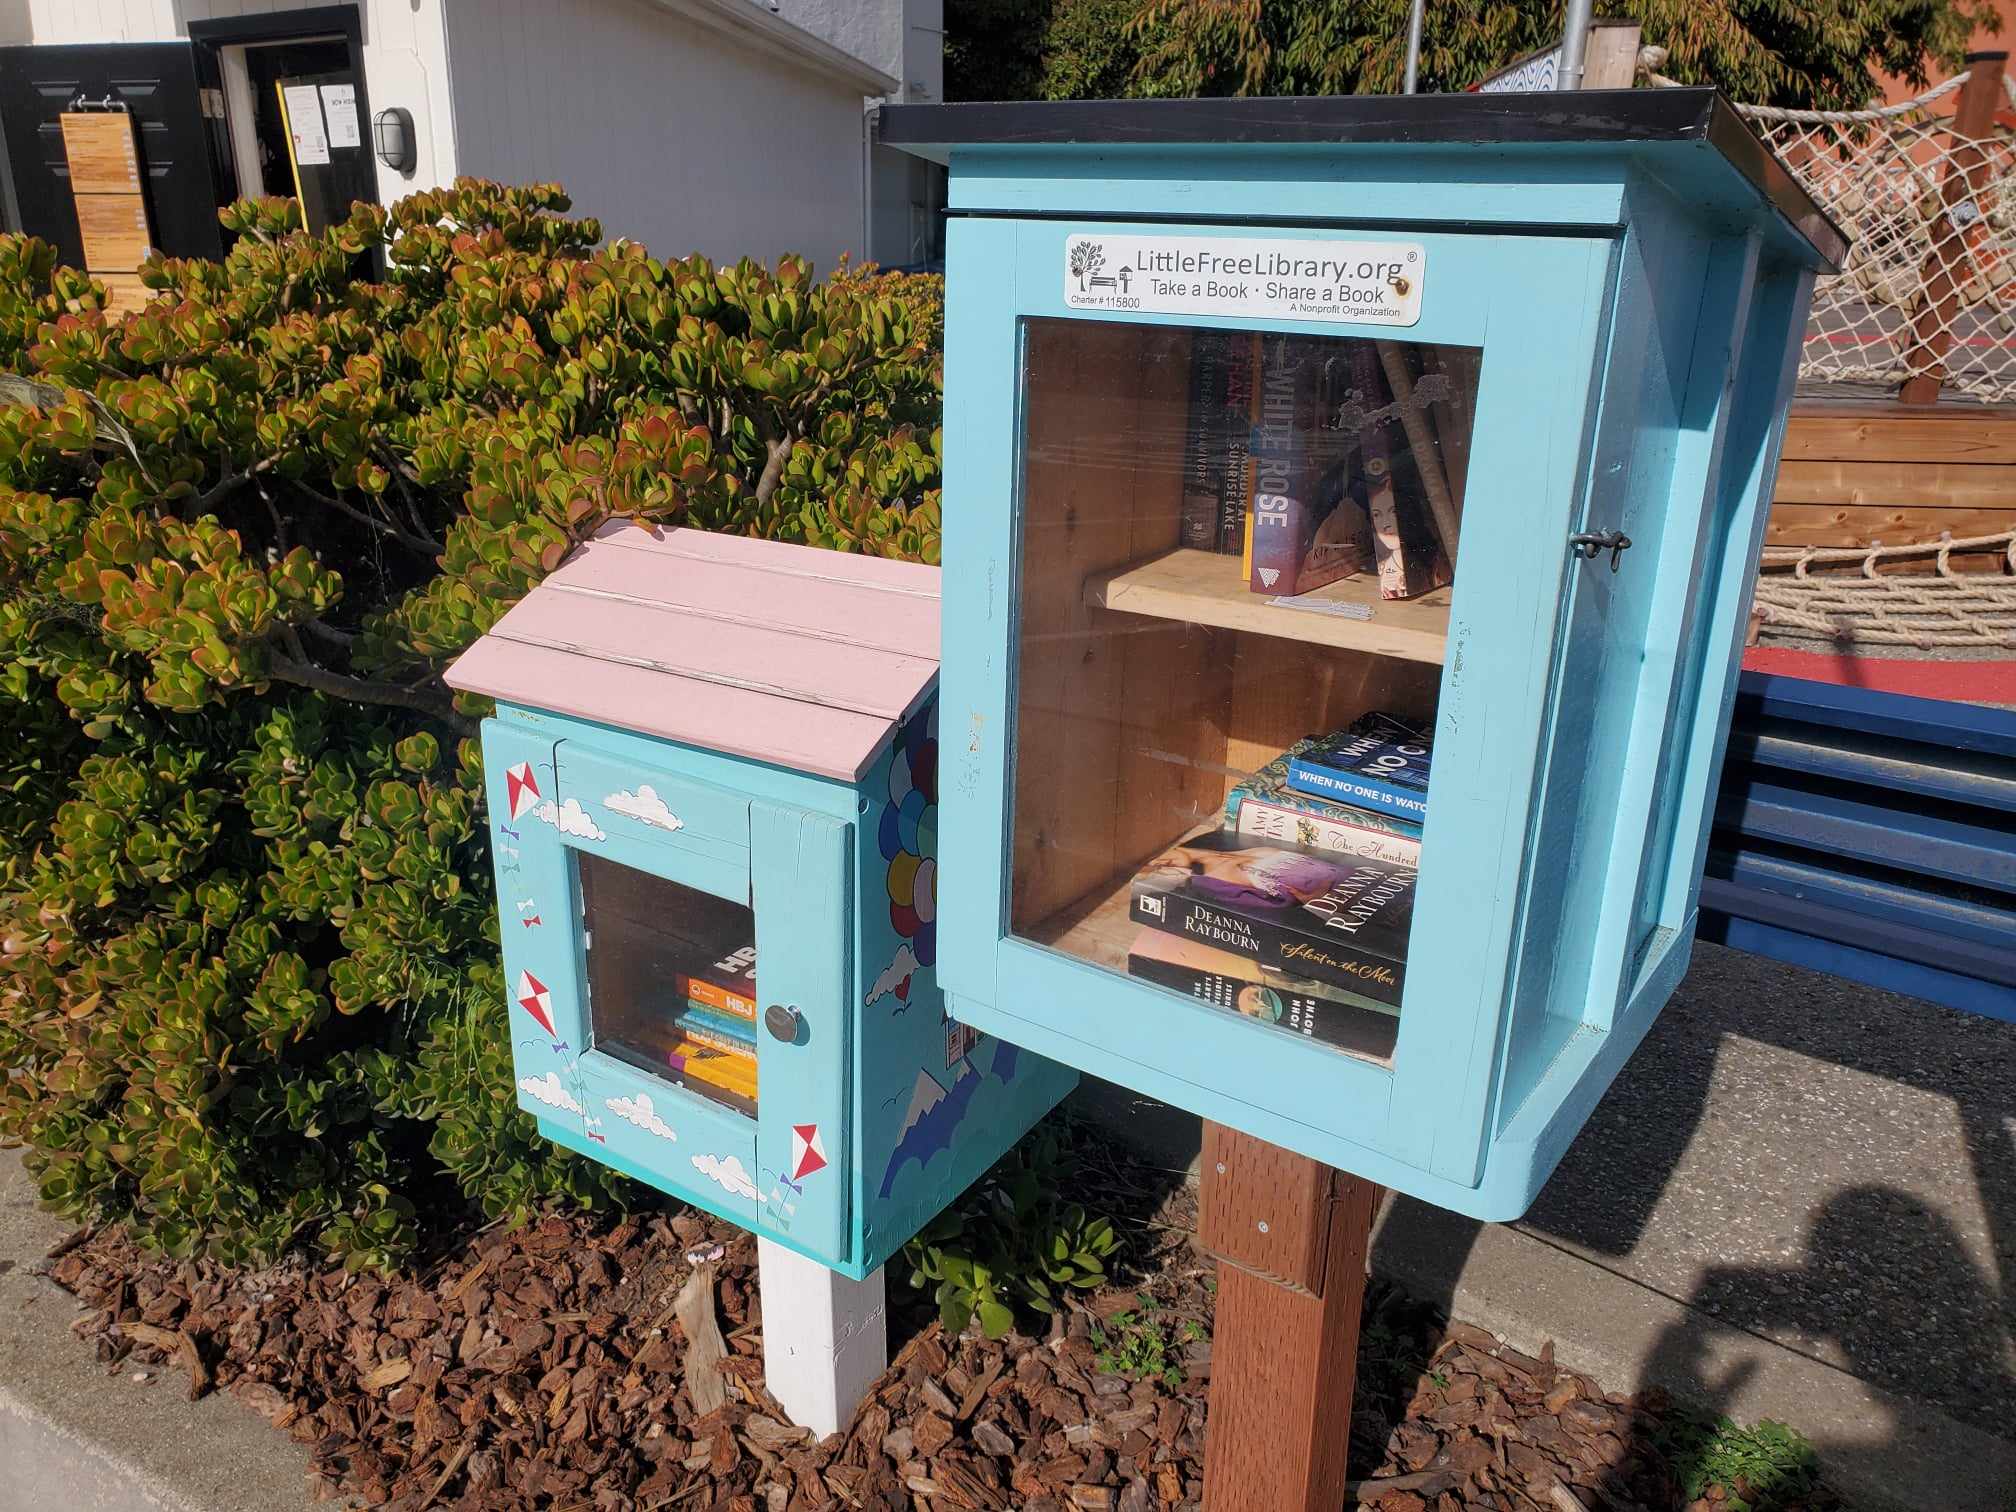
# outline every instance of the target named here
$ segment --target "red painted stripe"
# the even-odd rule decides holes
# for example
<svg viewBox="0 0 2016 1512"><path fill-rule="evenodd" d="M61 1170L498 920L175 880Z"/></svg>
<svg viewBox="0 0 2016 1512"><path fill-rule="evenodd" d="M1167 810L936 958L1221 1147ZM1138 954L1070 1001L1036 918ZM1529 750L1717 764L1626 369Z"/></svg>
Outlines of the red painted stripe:
<svg viewBox="0 0 2016 1512"><path fill-rule="evenodd" d="M1878 691L1960 702L2005 704L2016 703L2016 661L1934 661L1860 657L1829 652L1812 652L1776 647L1753 647L1744 652L1743 669Z"/></svg>

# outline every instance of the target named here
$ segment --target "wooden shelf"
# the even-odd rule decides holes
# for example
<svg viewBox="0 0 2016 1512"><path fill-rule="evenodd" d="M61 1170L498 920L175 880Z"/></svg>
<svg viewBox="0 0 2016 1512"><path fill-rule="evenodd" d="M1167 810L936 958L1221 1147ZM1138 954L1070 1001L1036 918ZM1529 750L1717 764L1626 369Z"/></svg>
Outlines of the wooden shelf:
<svg viewBox="0 0 2016 1512"><path fill-rule="evenodd" d="M1445 587L1411 600L1382 600L1374 577L1368 574L1343 580L1302 597L1312 607L1272 602L1267 595L1248 591L1236 556L1180 548L1114 572L1093 574L1084 583L1084 600L1091 606L1164 619L1185 621L1434 664L1443 662L1451 592ZM1368 619L1324 611L1322 605L1358 606L1371 611Z"/></svg>

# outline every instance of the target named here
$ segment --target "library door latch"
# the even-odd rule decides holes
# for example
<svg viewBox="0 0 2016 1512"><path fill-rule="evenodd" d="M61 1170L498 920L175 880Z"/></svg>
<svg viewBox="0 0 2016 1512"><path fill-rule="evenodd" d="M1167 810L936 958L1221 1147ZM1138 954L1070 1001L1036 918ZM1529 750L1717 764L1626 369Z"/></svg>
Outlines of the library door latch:
<svg viewBox="0 0 2016 1512"><path fill-rule="evenodd" d="M1613 573L1619 571L1622 553L1632 546L1631 538L1619 531L1613 531L1585 532L1573 534L1568 538L1572 553L1577 559L1592 560L1606 550L1611 554L1610 566Z"/></svg>

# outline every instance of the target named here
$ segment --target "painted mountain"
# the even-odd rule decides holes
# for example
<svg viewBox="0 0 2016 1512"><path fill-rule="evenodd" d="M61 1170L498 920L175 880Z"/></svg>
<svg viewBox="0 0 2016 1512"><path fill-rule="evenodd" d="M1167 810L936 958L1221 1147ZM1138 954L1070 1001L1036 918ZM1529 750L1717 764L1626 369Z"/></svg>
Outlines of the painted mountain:
<svg viewBox="0 0 2016 1512"><path fill-rule="evenodd" d="M953 1069L953 1081L949 1088L927 1070L919 1070L910 1102L879 1189L879 1197L887 1199L904 1165L913 1158L921 1167L952 1146L954 1136L983 1080L970 1059L962 1057ZM997 1041L990 1072L1004 1083L1012 1080L1017 1064L1016 1047Z"/></svg>

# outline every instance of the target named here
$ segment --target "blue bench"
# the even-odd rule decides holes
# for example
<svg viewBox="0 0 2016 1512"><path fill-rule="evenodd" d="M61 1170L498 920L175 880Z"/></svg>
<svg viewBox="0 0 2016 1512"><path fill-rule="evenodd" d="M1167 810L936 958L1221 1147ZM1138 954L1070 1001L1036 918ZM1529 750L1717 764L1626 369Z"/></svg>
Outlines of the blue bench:
<svg viewBox="0 0 2016 1512"><path fill-rule="evenodd" d="M2005 1021L2016 1022L2016 712L1746 672L1741 679L1700 899L1700 938Z"/></svg>

